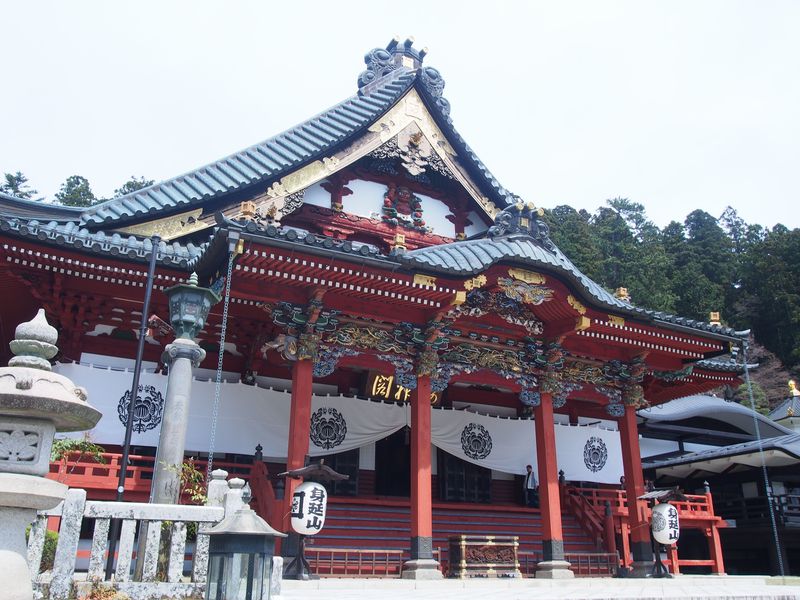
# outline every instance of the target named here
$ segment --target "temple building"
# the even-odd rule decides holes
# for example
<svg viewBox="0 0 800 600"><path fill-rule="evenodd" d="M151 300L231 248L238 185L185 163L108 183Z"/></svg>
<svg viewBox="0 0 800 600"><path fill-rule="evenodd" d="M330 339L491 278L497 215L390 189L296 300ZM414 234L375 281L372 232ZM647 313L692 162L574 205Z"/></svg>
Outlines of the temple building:
<svg viewBox="0 0 800 600"><path fill-rule="evenodd" d="M91 439L114 453L122 442L128 417L125 398L142 318L150 323L133 429L134 467L153 456L164 414L168 358L161 355L174 334L165 290L196 276L197 283L220 297L199 334L185 448L191 457L214 457L215 464L251 462L255 447L267 481L252 484L256 506L275 528L286 531L294 479L279 491L273 474L319 457L351 479L333 484L330 517L358 508L345 527L361 536L327 533L326 545L362 547L382 545L405 550L405 575L425 577L438 570L446 537L489 512L510 516L502 528L522 536L521 549L536 555L537 576L563 577L582 551L597 552L597 539L617 548L627 565L652 561L647 505L631 500L645 493L636 410L738 382L739 369L730 355L742 341L732 329L637 307L622 289L613 294L585 276L552 242L541 208L503 188L453 126L443 78L410 39L368 52L353 96L288 131L191 172L82 210L4 197L0 200L0 276L3 353L16 325L42 307L60 332L58 369L89 390L93 405L105 412ZM711 569L722 570L716 521L711 510L696 517L708 537ZM521 506L521 478L531 463L539 483L539 509ZM150 310L142 314L148 264L155 251L157 264ZM603 514L604 490L614 497L611 534L591 514ZM132 497L147 498L148 479L133 468ZM599 491L597 495L564 492L567 484ZM357 519L373 518L372 535Z"/></svg>

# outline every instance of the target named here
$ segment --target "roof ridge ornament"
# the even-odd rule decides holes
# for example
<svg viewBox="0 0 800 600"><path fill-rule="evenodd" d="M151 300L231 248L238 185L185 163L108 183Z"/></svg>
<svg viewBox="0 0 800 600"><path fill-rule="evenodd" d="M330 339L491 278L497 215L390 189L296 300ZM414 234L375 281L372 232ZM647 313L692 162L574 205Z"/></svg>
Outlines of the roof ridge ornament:
<svg viewBox="0 0 800 600"><path fill-rule="evenodd" d="M411 70L420 68L424 57L427 53L427 47L420 50L413 48L414 38L409 36L403 43L399 37L394 37L385 48L374 48L364 56L364 61L368 68L359 75L358 82L359 88L363 88L384 76L400 68Z"/></svg>
<svg viewBox="0 0 800 600"><path fill-rule="evenodd" d="M418 71L418 78L424 89L430 96L437 107L446 118L450 112L450 103L442 96L445 83L441 73L435 68L422 66L423 61L428 52L427 47L419 50L413 47L414 37L408 37L402 43L400 37L396 37L384 48L375 48L367 53L364 57L364 61L367 67L359 76L358 81L359 90L363 92L366 87L399 68L408 71Z"/></svg>
<svg viewBox="0 0 800 600"><path fill-rule="evenodd" d="M495 224L488 229L487 236L491 239L508 236L526 236L531 238L540 245L551 251L557 249L549 237L549 227L541 217L545 214L542 208L538 208L531 202L525 203L517 196L517 202L498 213L495 218Z"/></svg>

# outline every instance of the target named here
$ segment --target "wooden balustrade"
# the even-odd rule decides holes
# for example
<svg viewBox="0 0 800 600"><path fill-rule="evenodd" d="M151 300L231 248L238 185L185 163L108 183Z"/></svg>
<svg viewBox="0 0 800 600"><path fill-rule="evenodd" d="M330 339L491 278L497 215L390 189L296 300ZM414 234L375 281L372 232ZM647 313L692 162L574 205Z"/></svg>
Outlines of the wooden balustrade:
<svg viewBox="0 0 800 600"><path fill-rule="evenodd" d="M320 577L379 577L384 578L401 577L403 564L406 559L405 551L393 549L355 549L306 546L305 551L305 556L309 563L312 573Z"/></svg>
<svg viewBox="0 0 800 600"><path fill-rule="evenodd" d="M50 470L46 477L66 484L73 488L85 488L95 499L112 499L116 494L122 455L118 453L101 453L103 462L98 462L90 455L78 452L67 454L63 460L50 462ZM125 485L126 499L135 500L145 500L149 495L154 469L155 456L130 455L126 475ZM226 470L230 476L250 479L252 466L248 464L235 463L215 460L213 467ZM196 458L192 460L199 471L206 471L207 459Z"/></svg>
<svg viewBox="0 0 800 600"><path fill-rule="evenodd" d="M607 534L603 516L600 511L604 511L604 508L598 508L587 500L583 495L578 492L577 488L567 487L563 496L564 504L566 509L572 513L586 532L595 539L602 543L606 550L610 551L611 540L607 539Z"/></svg>

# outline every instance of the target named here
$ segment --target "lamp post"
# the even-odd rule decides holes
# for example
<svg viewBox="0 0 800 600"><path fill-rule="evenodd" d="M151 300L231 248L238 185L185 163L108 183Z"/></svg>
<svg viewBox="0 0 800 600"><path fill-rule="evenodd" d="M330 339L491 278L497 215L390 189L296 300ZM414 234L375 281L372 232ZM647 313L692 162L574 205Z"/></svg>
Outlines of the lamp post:
<svg viewBox="0 0 800 600"><path fill-rule="evenodd" d="M272 559L274 554L275 538L287 536L273 529L249 507L245 506L209 530L209 563L206 594L206 600L256 600L269 599L271 590L270 581L272 574Z"/></svg>
<svg viewBox="0 0 800 600"><path fill-rule="evenodd" d="M184 454L186 433L188 425L192 371L193 367L197 367L205 357L205 352L194 340L205 325L211 307L221 299L212 289L197 287L197 275L193 272L187 283L179 284L165 290L168 297L171 324L177 336L173 343L166 347L162 360L169 368L168 382L151 493L151 502L177 504L180 493L180 478Z"/></svg>

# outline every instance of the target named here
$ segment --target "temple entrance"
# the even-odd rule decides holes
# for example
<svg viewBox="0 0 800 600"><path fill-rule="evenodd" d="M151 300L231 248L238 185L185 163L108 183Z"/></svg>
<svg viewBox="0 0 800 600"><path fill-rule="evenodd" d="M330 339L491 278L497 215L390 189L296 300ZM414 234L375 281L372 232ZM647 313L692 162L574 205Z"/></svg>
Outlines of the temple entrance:
<svg viewBox="0 0 800 600"><path fill-rule="evenodd" d="M446 452L438 450L438 470L439 496L441 500L446 501L485 503L491 503L491 470L464 461Z"/></svg>
<svg viewBox="0 0 800 600"><path fill-rule="evenodd" d="M410 456L409 433L408 428L403 428L393 434L376 442L375 467L375 495L410 497Z"/></svg>

